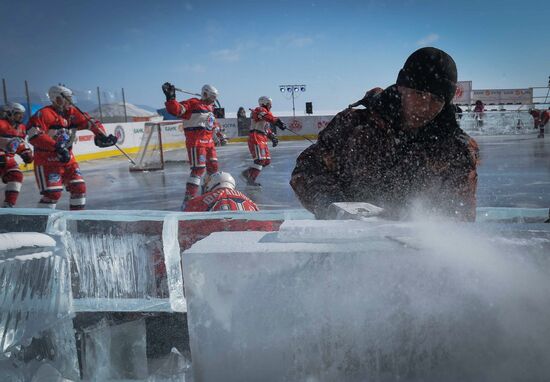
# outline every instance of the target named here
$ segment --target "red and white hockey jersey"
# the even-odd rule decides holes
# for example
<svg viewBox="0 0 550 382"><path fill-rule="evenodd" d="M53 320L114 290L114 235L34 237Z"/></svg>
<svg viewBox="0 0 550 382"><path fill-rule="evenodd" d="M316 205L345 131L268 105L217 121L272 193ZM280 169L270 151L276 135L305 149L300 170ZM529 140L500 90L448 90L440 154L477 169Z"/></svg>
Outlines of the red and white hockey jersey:
<svg viewBox="0 0 550 382"><path fill-rule="evenodd" d="M187 100L179 102L175 100L166 101L165 104L167 110L170 114L183 119L184 131L186 139L186 147L210 147L215 145L212 136L215 129L215 119L213 111L214 109L213 104L209 104L202 100L197 98L191 98Z"/></svg>
<svg viewBox="0 0 550 382"><path fill-rule="evenodd" d="M200 196L192 199L186 202L184 212L228 211L258 211L257 205L244 194L242 192L228 188L219 188Z"/></svg>
<svg viewBox="0 0 550 382"><path fill-rule="evenodd" d="M63 166L67 164L77 163L70 148L71 158L68 163L63 163L59 161L56 151L56 140L59 134L67 134L71 135L72 139L76 139L76 130L90 129L96 135L101 134L105 134L105 130L100 122L91 123L85 116L72 106L62 113L60 113L52 106L46 106L33 115L28 123L27 133L29 138L29 142L35 147L35 165L52 165Z"/></svg>
<svg viewBox="0 0 550 382"><path fill-rule="evenodd" d="M18 124L17 126L13 126L8 120L4 119L0 119L0 155L5 156L11 159L17 154L23 157L24 155L32 156L32 152L30 148L24 140L26 135L26 128L24 124ZM15 138L20 138L20 143L15 152L11 152L7 147L11 144L9 143Z"/></svg>

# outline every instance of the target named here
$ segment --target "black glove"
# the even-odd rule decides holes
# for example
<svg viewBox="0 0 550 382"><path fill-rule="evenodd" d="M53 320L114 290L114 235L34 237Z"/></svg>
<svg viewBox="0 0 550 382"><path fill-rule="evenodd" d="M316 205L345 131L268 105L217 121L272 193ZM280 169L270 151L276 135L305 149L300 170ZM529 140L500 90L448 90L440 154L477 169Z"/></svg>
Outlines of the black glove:
<svg viewBox="0 0 550 382"><path fill-rule="evenodd" d="M273 148L277 146L279 142L278 138L274 135L273 134L269 136L270 141L271 140Z"/></svg>
<svg viewBox="0 0 550 382"><path fill-rule="evenodd" d="M24 162L24 163L28 164L32 162L33 162L33 154L31 150L29 149L30 150L26 150L21 153L20 156Z"/></svg>
<svg viewBox="0 0 550 382"><path fill-rule="evenodd" d="M282 119L277 119L277 121L273 124L277 127L282 130L286 130L287 128L286 124L285 124L280 120Z"/></svg>
<svg viewBox="0 0 550 382"><path fill-rule="evenodd" d="M6 156L4 155L0 155L0 169L4 168L6 165Z"/></svg>
<svg viewBox="0 0 550 382"><path fill-rule="evenodd" d="M111 134L109 135L96 135L94 139L94 142L97 147L103 148L112 146L116 144L117 142L117 137Z"/></svg>
<svg viewBox="0 0 550 382"><path fill-rule="evenodd" d="M166 97L166 101L175 100L175 86L168 82L166 82L162 85L162 89Z"/></svg>
<svg viewBox="0 0 550 382"><path fill-rule="evenodd" d="M64 146L58 146L56 149L57 156L59 161L63 163L67 163L70 161L71 157L70 151Z"/></svg>
<svg viewBox="0 0 550 382"><path fill-rule="evenodd" d="M228 141L226 138L222 138L220 142L221 146L223 146L227 145Z"/></svg>

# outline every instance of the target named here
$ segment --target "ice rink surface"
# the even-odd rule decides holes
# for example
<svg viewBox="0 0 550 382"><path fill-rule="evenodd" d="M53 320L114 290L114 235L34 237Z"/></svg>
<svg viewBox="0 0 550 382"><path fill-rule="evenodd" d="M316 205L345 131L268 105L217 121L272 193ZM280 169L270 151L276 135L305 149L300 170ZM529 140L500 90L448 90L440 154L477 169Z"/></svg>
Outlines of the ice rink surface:
<svg viewBox="0 0 550 382"><path fill-rule="evenodd" d="M550 137L538 140L534 134L503 136L481 136L475 137L480 147L481 163L478 172L478 207L506 207L545 208L550 207ZM87 184L87 209L140 210L171 210L178 211L183 198L186 180L189 174L189 164L181 161L168 162L164 170L147 172L129 172L129 161L122 157L80 163L81 169ZM262 184L261 188L248 188L240 176L240 172L252 164L246 143L236 143L217 148L220 169L231 173L237 181L237 187L254 200L261 209L281 209L300 208L301 206L288 183L297 157L310 143L306 141L281 141L278 147L271 149L272 161L271 165L265 168L258 180ZM27 172L17 207L35 207L40 199L33 173ZM65 192L57 208L68 209L68 194ZM168 158L181 156L182 151L168 153Z"/></svg>

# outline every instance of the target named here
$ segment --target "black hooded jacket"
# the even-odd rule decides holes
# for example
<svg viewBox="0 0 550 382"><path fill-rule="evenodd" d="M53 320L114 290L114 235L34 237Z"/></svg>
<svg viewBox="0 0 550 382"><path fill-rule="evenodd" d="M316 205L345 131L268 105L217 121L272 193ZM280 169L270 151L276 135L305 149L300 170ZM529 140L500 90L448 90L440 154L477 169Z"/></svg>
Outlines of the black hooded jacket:
<svg viewBox="0 0 550 382"><path fill-rule="evenodd" d="M417 203L433 212L469 221L475 220L478 150L476 142L460 129L456 121L454 104L447 103L436 118L421 128L410 130L403 129L401 114L401 99L395 85L365 100L365 109L356 110L348 109L337 114L319 136L318 142L302 152L298 158L290 183L302 204L319 218L323 217L328 206L334 202L368 202L385 208L389 216L399 218L406 217Z"/></svg>

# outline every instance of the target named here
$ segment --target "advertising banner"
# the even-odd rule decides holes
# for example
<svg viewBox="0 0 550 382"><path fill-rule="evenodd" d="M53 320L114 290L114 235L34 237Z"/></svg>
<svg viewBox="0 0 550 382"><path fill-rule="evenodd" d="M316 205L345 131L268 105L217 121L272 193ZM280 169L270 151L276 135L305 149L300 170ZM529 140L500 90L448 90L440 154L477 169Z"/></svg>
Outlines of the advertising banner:
<svg viewBox="0 0 550 382"><path fill-rule="evenodd" d="M473 90L472 104L479 100L486 104L533 104L533 88L527 88L525 89L489 89Z"/></svg>
<svg viewBox="0 0 550 382"><path fill-rule="evenodd" d="M457 88L453 99L453 103L460 105L468 105L472 103L471 101L472 85L472 81L457 81Z"/></svg>

